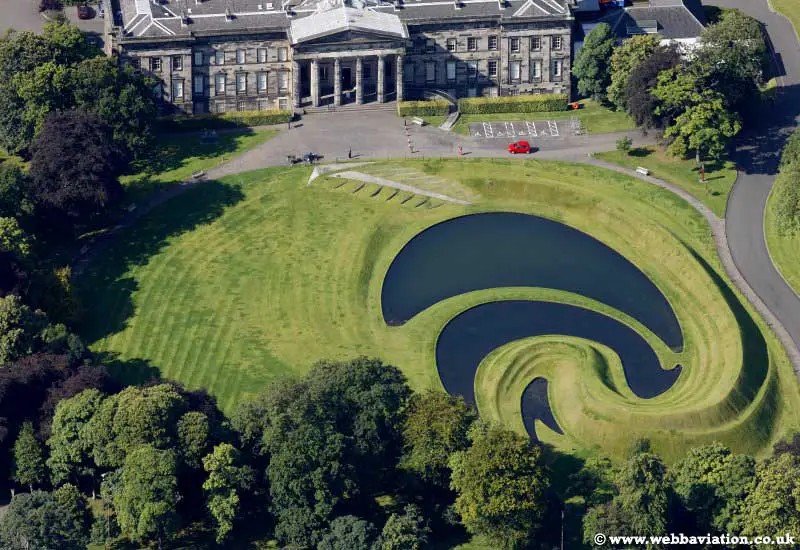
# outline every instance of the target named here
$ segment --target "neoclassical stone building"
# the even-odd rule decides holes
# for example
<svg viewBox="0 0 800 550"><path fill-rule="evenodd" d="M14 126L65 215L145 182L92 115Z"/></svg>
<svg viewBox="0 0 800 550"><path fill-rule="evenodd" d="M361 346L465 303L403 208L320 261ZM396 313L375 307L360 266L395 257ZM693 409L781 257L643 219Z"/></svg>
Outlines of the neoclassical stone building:
<svg viewBox="0 0 800 550"><path fill-rule="evenodd" d="M572 25L571 0L300 0L111 0L114 14L106 20L107 49L159 78L161 84L156 92L177 109L190 113L303 108L391 101L423 97L425 90L437 90L459 97L529 93L569 93Z"/></svg>

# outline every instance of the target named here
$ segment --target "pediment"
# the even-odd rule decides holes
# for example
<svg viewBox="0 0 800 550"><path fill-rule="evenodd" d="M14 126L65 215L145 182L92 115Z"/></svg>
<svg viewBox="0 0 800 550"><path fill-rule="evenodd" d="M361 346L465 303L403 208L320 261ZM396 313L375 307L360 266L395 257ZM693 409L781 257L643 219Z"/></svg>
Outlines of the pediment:
<svg viewBox="0 0 800 550"><path fill-rule="evenodd" d="M397 36L375 32L355 31L349 29L322 36L308 39L303 41L303 45L328 45L345 43L350 44L371 44L369 43L392 41L397 40Z"/></svg>
<svg viewBox="0 0 800 550"><path fill-rule="evenodd" d="M290 34L292 44L346 42L385 40L389 39L408 38L408 30L397 15L379 12L367 9L358 9L350 7L340 7L327 11L315 13L309 16L292 20L290 26Z"/></svg>

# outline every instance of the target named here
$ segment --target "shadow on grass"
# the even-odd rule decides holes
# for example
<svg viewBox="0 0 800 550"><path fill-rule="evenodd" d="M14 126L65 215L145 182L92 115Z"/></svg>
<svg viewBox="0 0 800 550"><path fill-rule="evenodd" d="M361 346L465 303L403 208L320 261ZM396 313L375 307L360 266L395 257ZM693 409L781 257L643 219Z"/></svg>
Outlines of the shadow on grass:
<svg viewBox="0 0 800 550"><path fill-rule="evenodd" d="M628 156L640 158L644 158L647 157L653 153L653 150L646 147L637 147L629 150L628 152Z"/></svg>
<svg viewBox="0 0 800 550"><path fill-rule="evenodd" d="M76 291L87 308L81 328L81 335L87 343L91 344L107 336L124 330L128 320L134 313L132 295L138 288L137 282L129 273L132 267L145 265L173 238L215 220L223 214L224 210L242 200L243 194L237 186L224 184L217 181L207 181L158 206L135 224L115 235L108 236L107 241L100 244L95 256L83 271L76 284Z"/></svg>
<svg viewBox="0 0 800 550"><path fill-rule="evenodd" d="M107 367L109 373L113 379L124 386L137 385L142 385L157 382L161 380L161 375L160 370L145 359L137 358L126 360L119 358L119 354L115 352L101 352L95 354L96 362Z"/></svg>

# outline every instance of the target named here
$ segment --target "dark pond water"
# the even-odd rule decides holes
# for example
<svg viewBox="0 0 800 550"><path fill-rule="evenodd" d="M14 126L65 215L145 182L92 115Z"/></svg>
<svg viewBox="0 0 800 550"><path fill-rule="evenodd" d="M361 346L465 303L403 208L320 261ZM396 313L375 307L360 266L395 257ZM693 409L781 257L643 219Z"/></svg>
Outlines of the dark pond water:
<svg viewBox="0 0 800 550"><path fill-rule="evenodd" d="M664 295L636 266L614 250L590 236L563 224L535 216L513 213L488 213L460 217L435 225L415 237L402 249L389 268L382 289L383 316L387 324L400 325L439 301L471 291L502 287L542 287L568 291L594 299L623 312L638 320L675 351L683 350L683 336L676 316ZM652 398L669 389L680 374L680 366L664 371L655 352L637 332L613 318L580 307L540 301L509 300L480 305L462 313L450 321L439 336L436 348L437 368L445 389L474 403L474 377L480 363L493 349L522 338L543 335L565 335L585 338L608 346L620 356L628 386L640 398ZM535 438L534 421L538 419L557 432L561 430L552 414L547 395L547 379L537 378L526 388L521 399L523 420L530 434Z"/></svg>
<svg viewBox="0 0 800 550"><path fill-rule="evenodd" d="M499 287L542 287L568 291L591 298L615 308L638 320L676 351L682 350L683 338L677 318L663 294L636 266L614 250L590 236L563 224L535 216L515 213L487 213L466 216L449 220L431 227L410 240L395 258L388 271L382 289L382 304L384 320L391 325L403 324L418 313L440 301L466 292Z"/></svg>

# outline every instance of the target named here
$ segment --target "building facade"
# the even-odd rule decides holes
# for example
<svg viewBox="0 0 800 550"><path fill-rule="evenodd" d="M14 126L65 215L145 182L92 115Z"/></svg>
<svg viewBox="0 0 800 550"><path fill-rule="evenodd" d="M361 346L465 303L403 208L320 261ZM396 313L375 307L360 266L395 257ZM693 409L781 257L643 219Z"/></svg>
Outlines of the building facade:
<svg viewBox="0 0 800 550"><path fill-rule="evenodd" d="M569 93L573 19L570 0L315 0L289 0L270 2L263 0L112 0L113 15L106 18L107 50L158 78L160 83L155 92L177 111L196 113L324 107L422 98L432 91L458 97L513 95L524 93Z"/></svg>

